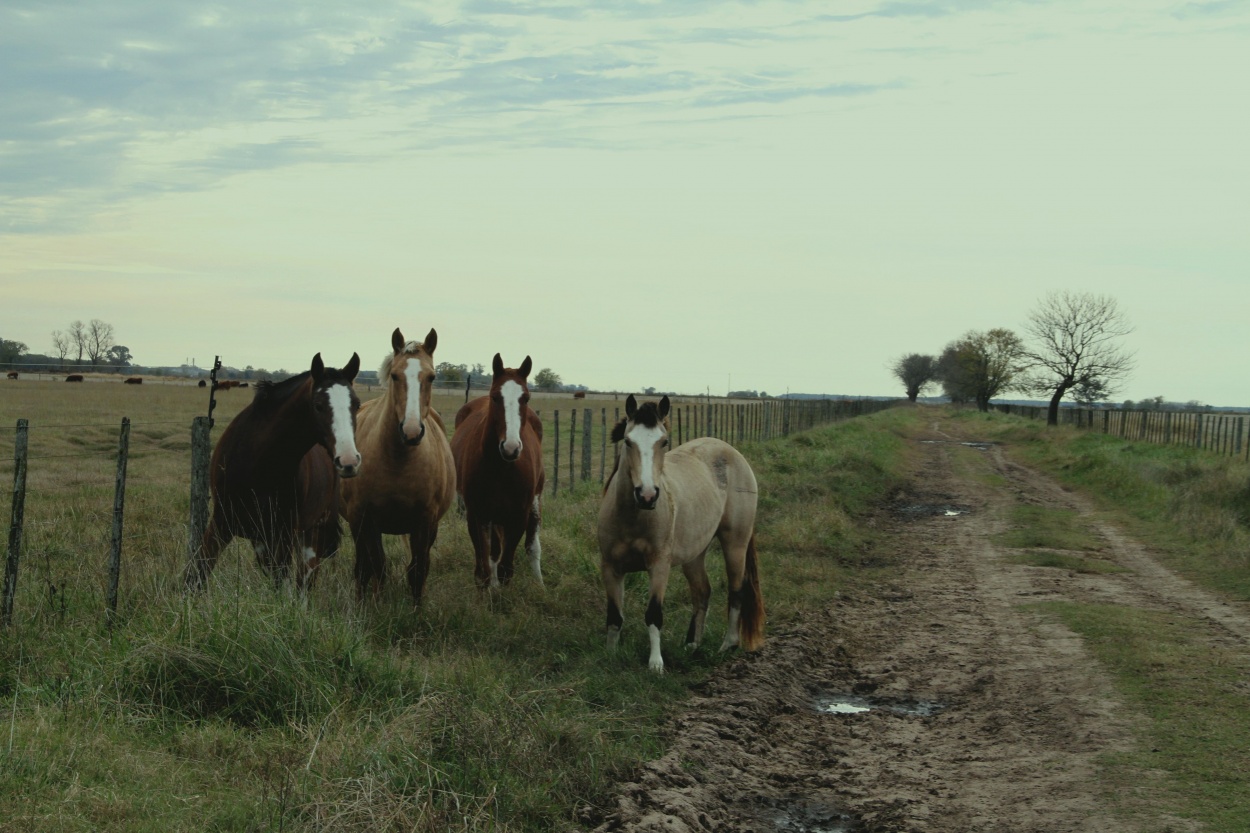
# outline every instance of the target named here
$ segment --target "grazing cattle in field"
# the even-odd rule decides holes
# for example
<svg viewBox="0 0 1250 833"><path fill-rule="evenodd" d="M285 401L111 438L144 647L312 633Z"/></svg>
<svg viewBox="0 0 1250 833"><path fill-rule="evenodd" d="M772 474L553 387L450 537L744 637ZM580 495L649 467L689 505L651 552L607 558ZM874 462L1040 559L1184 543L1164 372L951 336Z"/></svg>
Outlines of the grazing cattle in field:
<svg viewBox="0 0 1250 833"><path fill-rule="evenodd" d="M18 371L10 371L6 374L8 379L18 379L19 375Z"/></svg>
<svg viewBox="0 0 1250 833"><path fill-rule="evenodd" d="M233 388L240 387L241 383L236 380L220 380L215 383L216 389L221 390L227 390Z"/></svg>
<svg viewBox="0 0 1250 833"><path fill-rule="evenodd" d="M133 385L142 384L143 380L141 377L130 377L124 380L124 384Z"/></svg>
<svg viewBox="0 0 1250 833"><path fill-rule="evenodd" d="M579 391L574 392L573 397L576 401L577 400L585 399L586 395L586 391Z"/></svg>
<svg viewBox="0 0 1250 833"><path fill-rule="evenodd" d="M197 387L203 388L207 386L207 384L205 380L201 379L198 383Z"/></svg>
<svg viewBox="0 0 1250 833"><path fill-rule="evenodd" d="M83 382L84 378L82 374L71 374L66 377L65 382Z"/></svg>

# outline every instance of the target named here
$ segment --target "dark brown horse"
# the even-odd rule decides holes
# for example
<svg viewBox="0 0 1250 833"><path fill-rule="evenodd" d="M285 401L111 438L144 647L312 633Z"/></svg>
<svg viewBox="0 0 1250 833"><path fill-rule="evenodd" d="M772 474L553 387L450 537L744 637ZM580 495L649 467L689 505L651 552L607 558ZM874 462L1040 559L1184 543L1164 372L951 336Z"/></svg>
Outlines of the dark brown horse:
<svg viewBox="0 0 1250 833"><path fill-rule="evenodd" d="M457 413L451 445L457 473L457 489L464 503L468 531L475 550L475 575L479 586L497 588L512 577L514 553L523 534L535 578L541 583L541 497L545 482L541 444L542 423L528 406L530 396L526 380L533 365L528 355L518 370L505 368L499 353L493 358L493 380L489 394L467 402Z"/></svg>
<svg viewBox="0 0 1250 833"><path fill-rule="evenodd" d="M431 328L423 343L405 340L399 327L392 334L392 353L384 359L378 375L386 394L364 404L359 411L356 436L359 449L369 457L370 465L360 476L342 483L342 512L349 522L356 549L355 575L359 591L378 590L386 576L382 534L407 535L411 558L406 574L414 603L420 602L430 563L430 553L438 532L440 520L450 506L455 493L455 468L441 417L431 404L432 385L436 375L432 357L437 343L437 332Z"/></svg>
<svg viewBox="0 0 1250 833"><path fill-rule="evenodd" d="M213 453L210 470L213 513L199 550L184 577L189 589L199 589L210 574L222 549L236 536L251 540L260 566L278 585L287 577L294 557L298 587L305 587L318 564L336 554L340 537L338 518L339 478L355 477L362 464L354 439L355 416L360 404L352 386L360 364L356 354L342 370L325 367L319 352L313 359L310 370L281 382L257 384L253 401L237 415L223 433Z"/></svg>

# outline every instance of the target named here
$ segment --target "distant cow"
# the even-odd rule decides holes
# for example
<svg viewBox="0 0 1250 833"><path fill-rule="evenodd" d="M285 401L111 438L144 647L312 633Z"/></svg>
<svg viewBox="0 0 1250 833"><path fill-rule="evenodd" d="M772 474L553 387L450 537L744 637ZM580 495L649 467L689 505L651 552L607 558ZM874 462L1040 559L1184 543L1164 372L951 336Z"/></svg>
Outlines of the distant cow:
<svg viewBox="0 0 1250 833"><path fill-rule="evenodd" d="M216 382L217 389L224 390L234 388L240 386L240 382L236 380L222 380Z"/></svg>
<svg viewBox="0 0 1250 833"><path fill-rule="evenodd" d="M124 384L142 384L143 380L141 377L130 377L124 380Z"/></svg>
<svg viewBox="0 0 1250 833"><path fill-rule="evenodd" d="M581 390L574 392L573 397L575 399L585 399L586 395L586 392Z"/></svg>
<svg viewBox="0 0 1250 833"><path fill-rule="evenodd" d="M206 380L200 379L197 386L203 388L207 386Z"/></svg>
<svg viewBox="0 0 1250 833"><path fill-rule="evenodd" d="M12 371L8 371L7 376L8 379L17 379L19 376L19 372L14 370L10 370Z"/></svg>
<svg viewBox="0 0 1250 833"><path fill-rule="evenodd" d="M82 374L71 374L66 377L65 382L83 382L84 378Z"/></svg>

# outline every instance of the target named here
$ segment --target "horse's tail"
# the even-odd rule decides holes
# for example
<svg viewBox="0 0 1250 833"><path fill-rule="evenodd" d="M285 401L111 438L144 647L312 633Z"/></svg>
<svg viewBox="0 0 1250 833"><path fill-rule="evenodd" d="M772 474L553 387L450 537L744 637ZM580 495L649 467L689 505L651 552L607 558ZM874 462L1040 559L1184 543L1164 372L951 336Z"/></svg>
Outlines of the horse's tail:
<svg viewBox="0 0 1250 833"><path fill-rule="evenodd" d="M758 561L753 533L748 542L745 559L743 581L740 593L741 604L739 616L739 643L744 650L755 650L763 644L764 634L765 611L758 574Z"/></svg>

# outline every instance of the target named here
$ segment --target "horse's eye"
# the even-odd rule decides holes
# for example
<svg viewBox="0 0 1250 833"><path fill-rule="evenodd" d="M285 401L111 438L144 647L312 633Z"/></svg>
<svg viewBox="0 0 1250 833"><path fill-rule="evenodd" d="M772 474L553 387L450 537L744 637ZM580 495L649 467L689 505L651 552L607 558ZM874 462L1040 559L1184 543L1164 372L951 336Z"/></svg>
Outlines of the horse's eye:
<svg viewBox="0 0 1250 833"><path fill-rule="evenodd" d="M660 446L663 448L667 448L670 444L668 439L666 438L665 438L660 441Z"/></svg>
<svg viewBox="0 0 1250 833"><path fill-rule="evenodd" d="M634 444L630 439L626 438L624 441L625 446L628 448L633 448Z"/></svg>
<svg viewBox="0 0 1250 833"><path fill-rule="evenodd" d="M399 375L395 373L391 373L390 376L391 380L397 382L399 381Z"/></svg>

